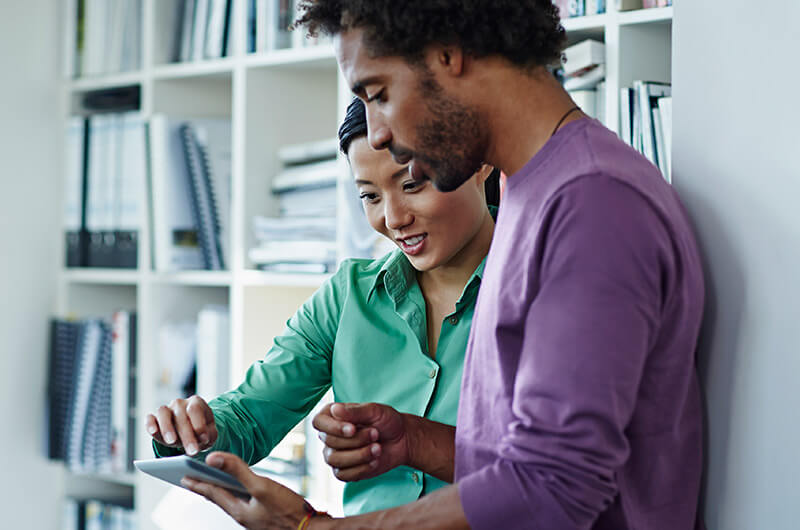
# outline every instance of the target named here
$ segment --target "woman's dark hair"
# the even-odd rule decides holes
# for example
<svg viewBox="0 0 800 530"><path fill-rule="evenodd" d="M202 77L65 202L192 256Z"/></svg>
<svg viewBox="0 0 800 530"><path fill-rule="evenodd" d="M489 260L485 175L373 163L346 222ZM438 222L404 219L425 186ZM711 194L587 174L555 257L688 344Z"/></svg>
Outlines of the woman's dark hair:
<svg viewBox="0 0 800 530"><path fill-rule="evenodd" d="M549 0L302 0L299 7L300 16L294 25L305 27L310 35L326 34L335 35L353 28L364 29L364 41L371 56L400 56L412 63L418 63L425 49L432 44L457 45L468 55L479 58L491 56L500 56L525 69L559 63L566 40L566 33L561 25L558 8Z"/></svg>
<svg viewBox="0 0 800 530"><path fill-rule="evenodd" d="M338 131L339 147L343 154L347 155L351 144L356 139L367 136L367 130L366 109L362 100L354 98L348 106L345 117ZM495 168L485 182L485 192L487 204L491 206L499 206L500 190L499 184L500 171Z"/></svg>
<svg viewBox="0 0 800 530"><path fill-rule="evenodd" d="M367 136L367 130L366 109L362 99L354 98L348 106L345 117L338 131L339 147L343 154L347 155L351 142L356 139L363 136Z"/></svg>

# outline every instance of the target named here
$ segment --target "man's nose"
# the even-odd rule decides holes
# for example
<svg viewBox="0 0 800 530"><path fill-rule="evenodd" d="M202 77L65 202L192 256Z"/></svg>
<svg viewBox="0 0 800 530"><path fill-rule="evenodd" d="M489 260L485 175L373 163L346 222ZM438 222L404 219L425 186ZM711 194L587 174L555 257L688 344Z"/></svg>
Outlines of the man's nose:
<svg viewBox="0 0 800 530"><path fill-rule="evenodd" d="M371 147L376 150L386 149L390 146L392 138L391 131L384 121L374 112L367 111L368 140Z"/></svg>

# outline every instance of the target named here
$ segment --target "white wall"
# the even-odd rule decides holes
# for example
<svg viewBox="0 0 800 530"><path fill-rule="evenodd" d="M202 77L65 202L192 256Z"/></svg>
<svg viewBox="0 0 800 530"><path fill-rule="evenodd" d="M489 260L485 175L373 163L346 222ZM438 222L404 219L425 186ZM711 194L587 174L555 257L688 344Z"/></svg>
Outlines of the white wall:
<svg viewBox="0 0 800 530"><path fill-rule="evenodd" d="M62 481L60 467L49 464L43 456L44 416L47 340L47 318L54 306L57 255L56 246L60 218L58 180L61 132L51 126L61 114L58 87L60 49L58 45L60 1L54 0L0 1L0 186L0 381L0 453L3 461L0 467L0 528L56 529L61 512L60 494Z"/></svg>
<svg viewBox="0 0 800 530"><path fill-rule="evenodd" d="M700 351L700 367L707 399L709 433L705 505L705 515L709 530L800 529L800 251L800 116L796 93L800 84L800 3L786 0L719 0L689 1L676 1L673 39L674 125L674 183L693 216L706 260L709 300Z"/></svg>

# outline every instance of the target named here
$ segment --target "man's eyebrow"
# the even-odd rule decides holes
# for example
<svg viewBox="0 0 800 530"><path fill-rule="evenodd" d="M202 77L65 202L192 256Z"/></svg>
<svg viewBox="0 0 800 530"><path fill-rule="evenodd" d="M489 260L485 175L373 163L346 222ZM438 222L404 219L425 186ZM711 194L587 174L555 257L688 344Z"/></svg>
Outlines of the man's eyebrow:
<svg viewBox="0 0 800 530"><path fill-rule="evenodd" d="M379 81L379 76L372 76L365 78L358 81L352 85L351 90L355 95L360 96L364 96L366 91L365 88L367 86L373 84Z"/></svg>

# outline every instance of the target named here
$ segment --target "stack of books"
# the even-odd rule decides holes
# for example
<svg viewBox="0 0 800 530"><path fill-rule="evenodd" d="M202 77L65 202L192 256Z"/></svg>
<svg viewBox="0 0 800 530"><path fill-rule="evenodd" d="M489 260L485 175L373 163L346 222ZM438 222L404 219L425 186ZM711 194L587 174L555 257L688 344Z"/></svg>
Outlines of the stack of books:
<svg viewBox="0 0 800 530"><path fill-rule="evenodd" d="M71 73L77 77L98 75L138 70L141 66L142 14L142 0L76 0L77 13L75 61L75 70Z"/></svg>
<svg viewBox="0 0 800 530"><path fill-rule="evenodd" d="M53 320L51 324L51 340L48 383L48 455L51 459L64 461L73 472L119 472L132 471L136 425L135 408L136 316L133 312L117 311L110 320L88 319L80 321Z"/></svg>
<svg viewBox="0 0 800 530"><path fill-rule="evenodd" d="M564 53L566 59L561 70L564 86L578 106L587 114L605 123L605 43L588 39L567 48Z"/></svg>
<svg viewBox="0 0 800 530"><path fill-rule="evenodd" d="M233 33L232 28L232 0L180 0L175 3L175 10L172 14L172 24L167 24L175 29L172 33L174 40L172 45L171 62L187 62L226 57L231 54Z"/></svg>
<svg viewBox="0 0 800 530"><path fill-rule="evenodd" d="M98 500L70 499L64 503L63 528L70 530L132 530L138 527L135 513L132 503L111 503Z"/></svg>
<svg viewBox="0 0 800 530"><path fill-rule="evenodd" d="M553 0L553 3L558 6L561 19L601 14L606 12L606 4L605 0Z"/></svg>
<svg viewBox="0 0 800 530"><path fill-rule="evenodd" d="M671 183L672 175L671 161L672 129L672 108L671 85L667 83L644 81L634 81L632 88L620 88L620 137L640 152L659 168L667 181Z"/></svg>
<svg viewBox="0 0 800 530"><path fill-rule="evenodd" d="M335 139L289 146L281 149L278 154L284 170L272 179L272 192L279 206L279 216L274 218L258 216L254 219L254 232L258 245L249 251L250 261L260 269L275 272L296 272L319 273L331 272L335 264L337 256L336 233L337 183L339 168L336 158L337 143Z"/></svg>
<svg viewBox="0 0 800 530"><path fill-rule="evenodd" d="M617 4L616 5L618 11L627 11L632 10L665 7L673 5L673 0L616 0Z"/></svg>

